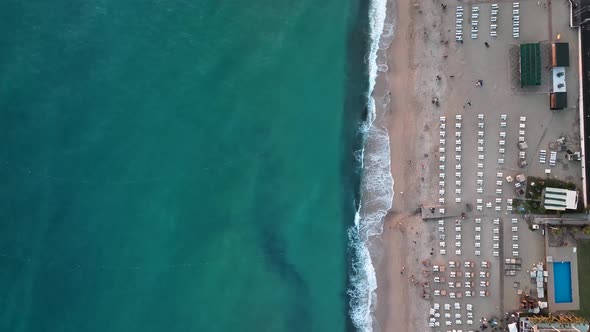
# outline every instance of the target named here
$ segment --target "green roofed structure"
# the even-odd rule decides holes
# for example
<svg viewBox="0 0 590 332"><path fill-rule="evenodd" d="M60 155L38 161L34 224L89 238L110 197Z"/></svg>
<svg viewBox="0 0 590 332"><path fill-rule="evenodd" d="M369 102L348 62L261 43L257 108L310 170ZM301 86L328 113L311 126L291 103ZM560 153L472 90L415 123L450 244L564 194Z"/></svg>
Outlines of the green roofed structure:
<svg viewBox="0 0 590 332"><path fill-rule="evenodd" d="M530 43L526 44L520 44L520 81L521 87L530 86L537 86L541 85L541 66L540 43Z"/></svg>

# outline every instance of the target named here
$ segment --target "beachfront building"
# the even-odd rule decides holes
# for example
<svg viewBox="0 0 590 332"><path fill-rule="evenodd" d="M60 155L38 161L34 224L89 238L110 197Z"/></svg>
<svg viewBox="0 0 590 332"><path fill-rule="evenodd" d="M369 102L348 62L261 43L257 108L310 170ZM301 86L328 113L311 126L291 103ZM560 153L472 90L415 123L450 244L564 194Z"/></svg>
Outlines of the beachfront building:
<svg viewBox="0 0 590 332"><path fill-rule="evenodd" d="M522 332L587 332L589 328L588 324L583 322L577 323L573 323L578 320L581 320L576 317L562 316L538 316L536 317L520 317L519 322L519 329L517 328L515 323L509 325L509 332L515 332L518 330ZM544 320L545 318L548 322L537 322Z"/></svg>
<svg viewBox="0 0 590 332"><path fill-rule="evenodd" d="M576 210L578 202L578 192L574 190L571 190L559 188L545 187L543 194L543 205L546 210L550 210L565 211L566 209L571 210Z"/></svg>
<svg viewBox="0 0 590 332"><path fill-rule="evenodd" d="M553 42L551 47L552 86L552 90L549 95L550 97L550 110L559 110L567 108L567 102L566 79L565 71L569 64L569 44L565 42Z"/></svg>
<svg viewBox="0 0 590 332"><path fill-rule="evenodd" d="M585 167L590 161L590 154L585 154L590 147L590 136L587 134L590 129L590 104L588 101L590 97L590 67L590 0L570 0L570 27L574 28L578 30L578 42L579 46L578 55L579 62L581 66L580 71L580 96L579 100L580 124L580 133L582 152L582 166L583 170L582 174L583 180L583 203L586 208L588 202L588 192L590 189L590 167Z"/></svg>

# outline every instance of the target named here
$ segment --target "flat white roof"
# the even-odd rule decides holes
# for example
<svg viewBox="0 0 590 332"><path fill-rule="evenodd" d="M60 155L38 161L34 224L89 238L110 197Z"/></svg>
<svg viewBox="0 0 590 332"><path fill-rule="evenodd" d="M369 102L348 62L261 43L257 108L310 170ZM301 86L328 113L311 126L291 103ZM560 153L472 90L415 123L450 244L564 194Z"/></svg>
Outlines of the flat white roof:
<svg viewBox="0 0 590 332"><path fill-rule="evenodd" d="M555 67L552 69L553 83L553 92L566 92L565 71L565 67Z"/></svg>
<svg viewBox="0 0 590 332"><path fill-rule="evenodd" d="M562 211L567 209L571 209L573 210L577 209L578 199L578 192L574 190L571 190L559 188L545 187L544 202L544 208L551 210L558 210Z"/></svg>

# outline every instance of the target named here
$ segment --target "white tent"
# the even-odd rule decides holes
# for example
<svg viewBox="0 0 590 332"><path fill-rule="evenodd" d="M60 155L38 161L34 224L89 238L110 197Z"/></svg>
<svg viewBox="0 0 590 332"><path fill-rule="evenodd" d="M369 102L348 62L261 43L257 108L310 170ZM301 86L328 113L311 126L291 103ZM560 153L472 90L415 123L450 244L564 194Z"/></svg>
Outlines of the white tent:
<svg viewBox="0 0 590 332"><path fill-rule="evenodd" d="M518 331L517 326L517 324L516 323L512 323L508 325L509 331L510 332L516 332Z"/></svg>

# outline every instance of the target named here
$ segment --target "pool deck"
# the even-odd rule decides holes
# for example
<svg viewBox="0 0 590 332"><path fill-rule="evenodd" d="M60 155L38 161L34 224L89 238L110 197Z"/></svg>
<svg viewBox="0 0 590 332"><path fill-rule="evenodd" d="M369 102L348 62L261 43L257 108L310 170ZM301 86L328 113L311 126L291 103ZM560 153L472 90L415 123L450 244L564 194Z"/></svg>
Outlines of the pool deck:
<svg viewBox="0 0 590 332"><path fill-rule="evenodd" d="M547 260L546 269L548 270L549 274L546 286L548 302L548 308L551 312L570 311L579 310L580 308L579 288L578 277L578 269L577 254L575 246L550 247L548 241L548 235L545 238L545 247ZM553 262L571 262L571 270L572 302L568 303L555 303L554 277Z"/></svg>

